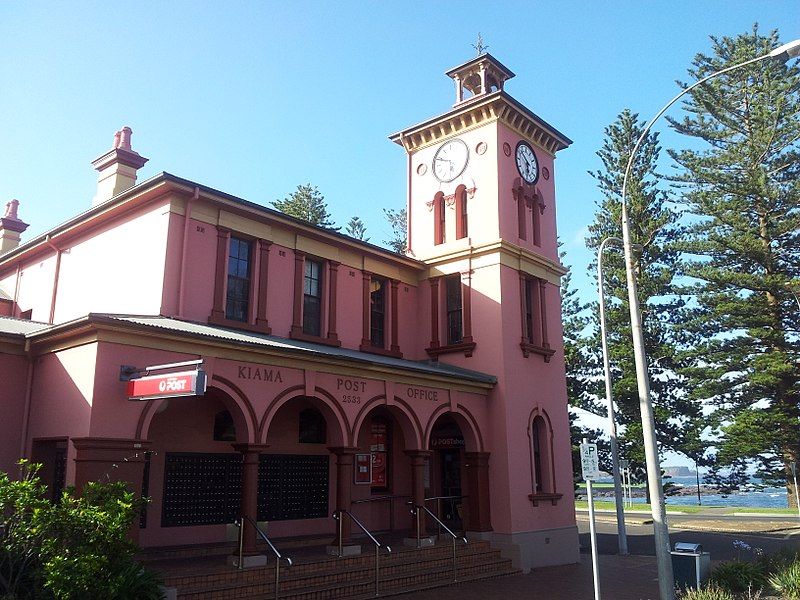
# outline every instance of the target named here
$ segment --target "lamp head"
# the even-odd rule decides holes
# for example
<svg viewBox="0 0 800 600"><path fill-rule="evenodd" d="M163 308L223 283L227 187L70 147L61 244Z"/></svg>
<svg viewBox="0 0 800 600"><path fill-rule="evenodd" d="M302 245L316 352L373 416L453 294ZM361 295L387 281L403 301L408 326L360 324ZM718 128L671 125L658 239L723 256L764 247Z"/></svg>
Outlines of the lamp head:
<svg viewBox="0 0 800 600"><path fill-rule="evenodd" d="M800 56L800 38L791 42L784 44L773 50L769 53L769 56L783 62L785 62L792 58Z"/></svg>

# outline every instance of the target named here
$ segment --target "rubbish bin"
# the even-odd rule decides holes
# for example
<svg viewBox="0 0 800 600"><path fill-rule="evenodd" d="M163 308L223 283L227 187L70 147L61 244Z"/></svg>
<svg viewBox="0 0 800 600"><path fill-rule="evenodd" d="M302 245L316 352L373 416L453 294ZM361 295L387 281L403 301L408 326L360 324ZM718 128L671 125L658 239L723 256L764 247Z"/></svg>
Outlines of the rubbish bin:
<svg viewBox="0 0 800 600"><path fill-rule="evenodd" d="M676 542L674 549L671 554L674 577L676 587L680 589L694 588L699 589L702 582L707 579L710 569L710 553L702 551L702 544L684 542Z"/></svg>

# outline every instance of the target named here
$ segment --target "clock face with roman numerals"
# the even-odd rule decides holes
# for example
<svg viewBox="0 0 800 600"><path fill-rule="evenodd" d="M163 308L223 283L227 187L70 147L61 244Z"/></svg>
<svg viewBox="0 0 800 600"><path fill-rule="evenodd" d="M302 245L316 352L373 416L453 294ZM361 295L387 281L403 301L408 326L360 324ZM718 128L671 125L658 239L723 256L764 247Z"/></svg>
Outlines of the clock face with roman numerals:
<svg viewBox="0 0 800 600"><path fill-rule="evenodd" d="M463 140L457 138L446 142L438 149L434 156L433 161L432 168L434 176L441 182L451 182L463 173L468 161L469 155L469 150L466 144Z"/></svg>
<svg viewBox="0 0 800 600"><path fill-rule="evenodd" d="M527 183L532 184L538 180L539 174L539 168L536 156L530 145L523 141L521 141L517 144L515 157L518 170L521 176Z"/></svg>

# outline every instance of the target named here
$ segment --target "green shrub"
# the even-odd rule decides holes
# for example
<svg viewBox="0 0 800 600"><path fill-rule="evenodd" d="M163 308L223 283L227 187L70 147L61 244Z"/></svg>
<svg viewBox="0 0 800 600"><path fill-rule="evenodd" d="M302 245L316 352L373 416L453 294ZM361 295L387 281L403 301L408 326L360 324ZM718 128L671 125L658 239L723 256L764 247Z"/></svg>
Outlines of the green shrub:
<svg viewBox="0 0 800 600"><path fill-rule="evenodd" d="M4 526L0 531L0 598L29 599L83 600L134 599L153 600L161 598L158 579L134 561L135 547L128 538L128 532L138 516L140 505L122 483L88 483L79 497L73 489L67 489L56 503L50 503L45 496L46 489L36 476L37 466L22 462L19 480L13 481L4 473L0 473L0 517Z"/></svg>
<svg viewBox="0 0 800 600"><path fill-rule="evenodd" d="M723 563L714 568L709 579L710 582L715 584L720 588L734 594L744 593L753 590L757 591L765 587L766 581L766 574L763 565L759 562L746 562L738 560Z"/></svg>
<svg viewBox="0 0 800 600"><path fill-rule="evenodd" d="M680 600L735 600L735 596L730 592L712 583L704 587L699 590L695 589L690 589L683 592L679 595Z"/></svg>
<svg viewBox="0 0 800 600"><path fill-rule="evenodd" d="M775 591L780 594L782 599L791 600L796 600L800 599L800 561L795 561L779 570L768 578L768 582Z"/></svg>

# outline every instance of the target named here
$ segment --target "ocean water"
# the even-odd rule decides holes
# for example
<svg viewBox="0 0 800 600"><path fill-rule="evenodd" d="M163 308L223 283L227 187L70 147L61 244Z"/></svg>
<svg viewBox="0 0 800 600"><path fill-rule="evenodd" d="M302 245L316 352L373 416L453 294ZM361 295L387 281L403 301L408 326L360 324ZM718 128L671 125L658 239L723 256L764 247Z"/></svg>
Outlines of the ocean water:
<svg viewBox="0 0 800 600"><path fill-rule="evenodd" d="M769 487L757 490L744 490L725 495L717 493L706 492L702 490L702 475L701 478L701 495L702 505L712 506L772 508L788 508L787 494L785 488ZM695 476L689 477L673 477L667 480L675 484L680 485L693 492L689 495L666 496L665 501L667 505L691 505L696 506L698 502L696 491L696 481ZM646 502L644 497L633 497L633 504ZM752 483L758 484L758 480Z"/></svg>
<svg viewBox="0 0 800 600"><path fill-rule="evenodd" d="M754 490L743 490L724 495L716 493L704 493L701 486L701 497L703 505L739 507L788 508L786 488L770 487ZM673 477L666 480L694 491L692 495L669 496L665 499L666 505L697 505L698 501L696 493L696 477ZM759 481L754 479L753 483L758 485Z"/></svg>

